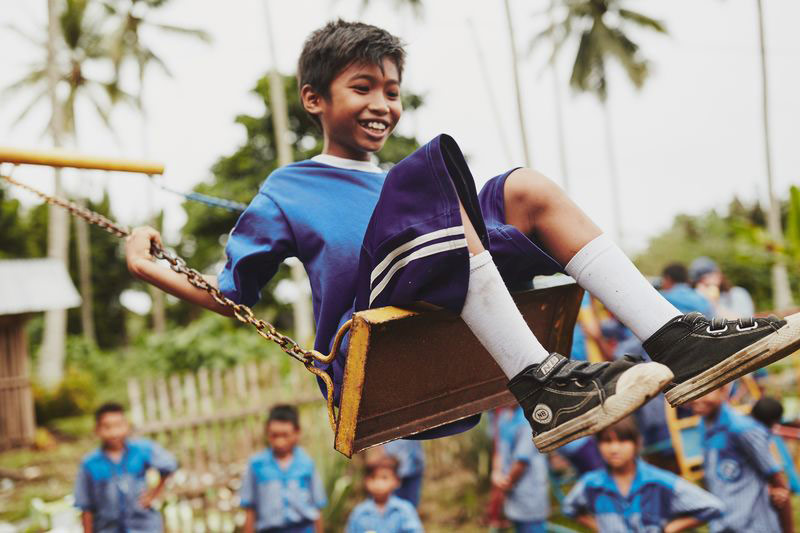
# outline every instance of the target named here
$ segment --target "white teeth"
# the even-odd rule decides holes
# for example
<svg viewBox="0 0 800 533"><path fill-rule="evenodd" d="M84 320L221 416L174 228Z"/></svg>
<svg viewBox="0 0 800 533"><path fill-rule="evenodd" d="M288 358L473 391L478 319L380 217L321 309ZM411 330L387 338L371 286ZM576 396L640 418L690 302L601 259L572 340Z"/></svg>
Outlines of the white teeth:
<svg viewBox="0 0 800 533"><path fill-rule="evenodd" d="M386 125L382 123L376 122L367 122L367 127L378 130L382 131L386 129Z"/></svg>

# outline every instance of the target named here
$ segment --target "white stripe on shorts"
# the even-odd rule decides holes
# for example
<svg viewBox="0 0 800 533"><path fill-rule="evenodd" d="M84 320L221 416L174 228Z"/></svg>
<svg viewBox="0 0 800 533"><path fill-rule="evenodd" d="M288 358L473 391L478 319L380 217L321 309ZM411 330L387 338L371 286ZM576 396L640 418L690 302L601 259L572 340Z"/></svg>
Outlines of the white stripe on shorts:
<svg viewBox="0 0 800 533"><path fill-rule="evenodd" d="M466 238L462 238L433 244L421 248L394 264L380 283L373 288L370 295L370 306L396 273L412 261L432 255L443 252L467 247L467 243Z"/></svg>
<svg viewBox="0 0 800 533"><path fill-rule="evenodd" d="M397 256L417 246L440 238L459 235L464 236L464 225L459 225L434 231L415 238L397 247L384 258L373 270L371 274L370 285L374 282L391 263Z"/></svg>

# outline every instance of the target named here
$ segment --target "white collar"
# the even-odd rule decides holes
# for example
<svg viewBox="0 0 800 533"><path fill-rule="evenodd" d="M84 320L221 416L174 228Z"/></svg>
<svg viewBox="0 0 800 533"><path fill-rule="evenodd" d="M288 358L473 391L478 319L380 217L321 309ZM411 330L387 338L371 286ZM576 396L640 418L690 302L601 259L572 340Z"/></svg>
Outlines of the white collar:
<svg viewBox="0 0 800 533"><path fill-rule="evenodd" d="M321 163L340 168L351 170L355 170L373 173L379 173L383 174L385 172L372 161L361 161L344 158L327 154L320 154L311 158L311 160Z"/></svg>

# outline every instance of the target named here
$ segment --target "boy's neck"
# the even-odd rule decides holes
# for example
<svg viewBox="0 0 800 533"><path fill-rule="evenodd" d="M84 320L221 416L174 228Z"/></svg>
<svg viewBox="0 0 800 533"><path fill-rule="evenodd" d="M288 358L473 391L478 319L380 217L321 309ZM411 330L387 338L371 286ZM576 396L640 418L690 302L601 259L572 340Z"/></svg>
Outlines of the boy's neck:
<svg viewBox="0 0 800 533"><path fill-rule="evenodd" d="M370 152L365 152L363 151L350 149L338 143L331 142L329 138L325 135L323 146L322 154L330 155L336 157L357 161L370 161Z"/></svg>
<svg viewBox="0 0 800 533"><path fill-rule="evenodd" d="M277 453L273 448L272 452L273 456L280 466L284 467L290 463L293 458L294 448L287 451L282 453Z"/></svg>
<svg viewBox="0 0 800 533"><path fill-rule="evenodd" d="M702 418L709 423L713 423L717 421L721 412L723 404L720 404L717 408L710 411Z"/></svg>
<svg viewBox="0 0 800 533"><path fill-rule="evenodd" d="M125 449L125 445L118 447L110 447L103 443L102 442L101 448L104 454L113 460L117 461L124 455Z"/></svg>
<svg viewBox="0 0 800 533"><path fill-rule="evenodd" d="M390 497L391 496L387 495L380 500L374 497L372 497L373 501L380 512L384 511Z"/></svg>
<svg viewBox="0 0 800 533"><path fill-rule="evenodd" d="M610 468L610 473L622 495L627 497L636 475L637 465L636 459L634 459L626 464L616 468Z"/></svg>

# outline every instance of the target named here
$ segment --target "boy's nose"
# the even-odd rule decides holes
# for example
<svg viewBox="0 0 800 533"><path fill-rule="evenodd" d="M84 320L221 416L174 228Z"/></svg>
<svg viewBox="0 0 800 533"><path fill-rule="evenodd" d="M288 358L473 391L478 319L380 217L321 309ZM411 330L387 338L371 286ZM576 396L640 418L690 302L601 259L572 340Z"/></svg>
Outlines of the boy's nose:
<svg viewBox="0 0 800 533"><path fill-rule="evenodd" d="M386 100L383 96L378 96L371 99L369 105L369 111L380 114L389 114L389 106Z"/></svg>

